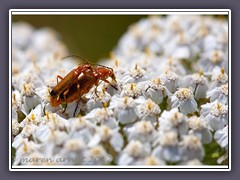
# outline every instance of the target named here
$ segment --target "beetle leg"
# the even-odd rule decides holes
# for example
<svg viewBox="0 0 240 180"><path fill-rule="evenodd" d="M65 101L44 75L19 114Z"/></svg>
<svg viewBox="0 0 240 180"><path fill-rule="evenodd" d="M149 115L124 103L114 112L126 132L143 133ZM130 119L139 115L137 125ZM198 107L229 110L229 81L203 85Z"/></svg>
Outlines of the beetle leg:
<svg viewBox="0 0 240 180"><path fill-rule="evenodd" d="M97 82L95 85L96 86L94 91L96 96L97 96L98 99L99 97L99 95L97 93L97 88L100 83Z"/></svg>
<svg viewBox="0 0 240 180"><path fill-rule="evenodd" d="M118 90L118 88L111 84L109 81L105 79L106 80L102 80L105 82L109 84L116 90Z"/></svg>
<svg viewBox="0 0 240 180"><path fill-rule="evenodd" d="M79 96L76 107L75 108L73 115L74 118L75 116L75 114L79 104L81 98L80 95L80 93ZM77 84L78 91L79 94L80 87L80 84Z"/></svg>
<svg viewBox="0 0 240 180"><path fill-rule="evenodd" d="M68 89L63 93L64 101L66 102L66 96L69 91L69 89ZM63 109L62 112L63 114L66 110L67 106L67 102L66 105Z"/></svg>
<svg viewBox="0 0 240 180"><path fill-rule="evenodd" d="M147 92L150 87L149 85L148 88L144 91Z"/></svg>
<svg viewBox="0 0 240 180"><path fill-rule="evenodd" d="M76 111L78 107L80 101L80 97L77 102L77 104L74 111L73 116L74 117L75 117Z"/></svg>
<svg viewBox="0 0 240 180"><path fill-rule="evenodd" d="M63 109L61 113L65 113L67 107L67 103L63 105L65 105L65 107L63 107Z"/></svg>
<svg viewBox="0 0 240 180"><path fill-rule="evenodd" d="M57 82L58 84L58 79L62 79L61 80L64 78L59 75L57 75Z"/></svg>

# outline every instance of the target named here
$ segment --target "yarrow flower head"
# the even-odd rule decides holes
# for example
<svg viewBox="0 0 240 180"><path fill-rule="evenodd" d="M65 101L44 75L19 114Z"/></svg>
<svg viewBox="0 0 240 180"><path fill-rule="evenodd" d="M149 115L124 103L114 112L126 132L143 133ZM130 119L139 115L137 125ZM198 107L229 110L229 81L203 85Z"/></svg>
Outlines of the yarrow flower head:
<svg viewBox="0 0 240 180"><path fill-rule="evenodd" d="M138 66L140 65L136 64L135 64L134 68L130 69L130 72L125 74L125 76L123 76L121 81L122 81L123 84L130 83L135 83L149 79L149 77L147 75L146 70L145 70L142 68Z"/></svg>
<svg viewBox="0 0 240 180"><path fill-rule="evenodd" d="M191 135L186 135L183 137L183 141L181 143L181 157L183 161L187 161L196 158L200 160L202 160L204 156L204 149L202 145L201 141L197 136Z"/></svg>
<svg viewBox="0 0 240 180"><path fill-rule="evenodd" d="M67 127L67 131L71 138L82 139L87 145L89 142L93 137L96 131L96 125L90 121L88 120L84 117L80 117L78 118L70 118L69 121L69 126Z"/></svg>
<svg viewBox="0 0 240 180"><path fill-rule="evenodd" d="M88 145L91 147L95 146L101 143L105 144L105 145L107 144L113 147L116 152L120 152L123 146L124 141L121 135L117 130L113 130L111 129L107 126L96 127L96 133L90 141Z"/></svg>
<svg viewBox="0 0 240 180"><path fill-rule="evenodd" d="M91 121L95 124L103 125L107 125L109 127L113 129L116 128L118 128L118 123L114 116L114 114L112 110L111 109L103 108L98 108L94 109L85 116L86 119Z"/></svg>
<svg viewBox="0 0 240 180"><path fill-rule="evenodd" d="M222 129L216 131L214 135L214 138L220 146L226 150L226 152L223 156L219 157L217 161L219 165L220 164L224 161L227 160L228 156L228 150L229 146L228 148L229 143L228 142L228 125L226 126Z"/></svg>
<svg viewBox="0 0 240 180"><path fill-rule="evenodd" d="M141 95L141 91L139 87L138 88L137 84L133 83L129 84L124 85L122 91L120 95L121 97L128 96L134 98L136 98L140 96Z"/></svg>
<svg viewBox="0 0 240 180"><path fill-rule="evenodd" d="M108 104L109 100L110 102L111 96L110 94L106 92L105 88L103 86L102 91L98 91L97 94L93 93L93 94L87 102L86 104L88 111L90 111L96 108L100 108L104 107L104 104Z"/></svg>
<svg viewBox="0 0 240 180"><path fill-rule="evenodd" d="M205 97L210 98L210 102L215 102L213 101L217 100L223 104L228 104L228 84L224 84L224 85L219 86L221 87L216 87L207 91L207 96Z"/></svg>
<svg viewBox="0 0 240 180"><path fill-rule="evenodd" d="M208 82L206 76L205 78L201 69L199 72L200 73L195 73L191 75L187 76L184 78L183 79L182 86L185 87L192 87L190 88L194 89L194 95L197 101L198 100L201 98L205 98L206 96L206 92L208 89Z"/></svg>
<svg viewBox="0 0 240 180"><path fill-rule="evenodd" d="M149 98L157 104L160 104L163 100L163 98L168 96L170 93L166 87L166 86L163 85L160 78L156 78L150 81L147 81L140 83L139 84L143 92L143 96L146 96L144 97Z"/></svg>
<svg viewBox="0 0 240 180"><path fill-rule="evenodd" d="M23 111L27 114L28 112L39 104L40 100L39 96L36 95L35 88L33 85L34 84L28 83L30 84L23 84L23 87L21 92L23 99L23 107L24 107Z"/></svg>
<svg viewBox="0 0 240 180"><path fill-rule="evenodd" d="M110 163L112 159L111 155L107 153L107 152L103 147L99 145L100 146L96 146L89 149L85 152L83 157L85 157L84 159L84 163L82 164L87 165L105 165Z"/></svg>
<svg viewBox="0 0 240 180"><path fill-rule="evenodd" d="M214 51L209 51L203 54L201 58L199 59L198 63L199 67L203 69L204 72L210 72L216 67L222 67L227 68L227 57L225 53L223 51L219 50L212 50Z"/></svg>
<svg viewBox="0 0 240 180"><path fill-rule="evenodd" d="M64 143L62 151L58 154L61 154L61 157L67 160L68 161L64 161L64 164L67 165L73 164L75 165L80 164L84 164L84 159L80 157L83 157L86 150L87 149L86 146L85 142L80 138L75 138L77 139L72 138L74 139L69 139Z"/></svg>
<svg viewBox="0 0 240 180"><path fill-rule="evenodd" d="M161 79L163 83L171 93L175 92L176 88L177 89L179 85L179 76L173 72L168 70L167 70L162 74L161 75Z"/></svg>
<svg viewBox="0 0 240 180"><path fill-rule="evenodd" d="M124 149L120 155L118 159L118 164L121 165L134 165L138 164L138 160L139 161L146 157L147 155L150 151L150 147L149 146L145 146L139 141L135 141L133 140L129 142L129 143Z"/></svg>
<svg viewBox="0 0 240 180"><path fill-rule="evenodd" d="M168 162L177 162L181 160L181 156L180 152L178 136L176 132L172 131L171 131L169 132L168 132L161 134L155 143L158 145L155 149L153 149L152 155L159 158L160 159L162 159Z"/></svg>
<svg viewBox="0 0 240 180"><path fill-rule="evenodd" d="M215 131L221 129L227 124L228 120L228 106L220 103L221 102L215 101L214 102L205 104L205 105L200 106L202 107L201 112L200 112L202 116L206 119L211 128Z"/></svg>
<svg viewBox="0 0 240 180"><path fill-rule="evenodd" d="M161 111L161 110L158 105L151 100L152 99L148 99L138 107L139 117L147 121L151 121L152 123L156 123L158 117Z"/></svg>
<svg viewBox="0 0 240 180"><path fill-rule="evenodd" d="M179 88L179 90L175 92L175 93L171 98L172 106L173 108L178 107L183 114L187 114L192 113L197 111L197 104L194 98L193 93L190 89L186 88Z"/></svg>
<svg viewBox="0 0 240 180"><path fill-rule="evenodd" d="M157 131L154 128L151 122L147 121L140 121L136 123L131 127L127 128L126 131L128 137L128 141L135 140L137 140L144 144L145 143L150 143L154 141L157 135Z"/></svg>
<svg viewBox="0 0 240 180"><path fill-rule="evenodd" d="M129 97L126 96L122 98L117 96L114 96L110 104L110 108L112 108L114 109L114 113L118 120L121 124L127 124L135 122L138 118L138 116L136 106L137 105L133 98Z"/></svg>
<svg viewBox="0 0 240 180"><path fill-rule="evenodd" d="M227 150L228 150L228 126L225 126L225 127L216 131L214 135L214 138L221 147Z"/></svg>
<svg viewBox="0 0 240 180"><path fill-rule="evenodd" d="M164 57L160 59L161 63L157 64L157 68L160 69L159 72L164 71L174 72L178 75L186 75L187 73L185 68L179 59L175 58L174 58L171 56L167 57ZM155 64L154 68L156 66Z"/></svg>
<svg viewBox="0 0 240 180"><path fill-rule="evenodd" d="M19 124L15 119L12 123L12 133L14 136L18 135L20 130Z"/></svg>
<svg viewBox="0 0 240 180"><path fill-rule="evenodd" d="M179 112L177 108L173 108L172 110L168 111L164 111L160 117L159 117L158 121L160 126L159 127L160 132L164 133L167 132L175 132L180 136L187 133L188 129L187 121L187 117L183 114Z"/></svg>
<svg viewBox="0 0 240 180"><path fill-rule="evenodd" d="M212 89L216 87L219 87L220 86L228 83L228 76L225 72L225 70L223 67L220 72L218 68L214 71L213 70L213 74L211 79L212 81L210 87L210 89Z"/></svg>
<svg viewBox="0 0 240 180"><path fill-rule="evenodd" d="M17 90L14 90L12 93L12 115L13 117L11 118L17 118L17 111L21 109L22 109L22 97L21 93Z"/></svg>
<svg viewBox="0 0 240 180"><path fill-rule="evenodd" d="M212 134L208 125L208 124L204 118L195 116L193 116L189 118L187 122L188 122L188 125L190 129L189 134L193 134L197 136L201 139L202 143L207 144L211 142L212 140Z"/></svg>

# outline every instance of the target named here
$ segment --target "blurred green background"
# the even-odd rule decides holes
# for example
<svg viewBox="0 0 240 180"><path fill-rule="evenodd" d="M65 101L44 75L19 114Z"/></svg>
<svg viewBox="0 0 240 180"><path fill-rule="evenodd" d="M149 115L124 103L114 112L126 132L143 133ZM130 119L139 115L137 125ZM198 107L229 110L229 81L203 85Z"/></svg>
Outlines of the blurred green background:
<svg viewBox="0 0 240 180"><path fill-rule="evenodd" d="M66 44L70 52L69 53L81 56L92 61L96 61L102 58L109 56L109 52L116 46L120 37L126 32L128 28L132 23L136 22L142 18L147 17L140 15L13 15L12 18L13 22L17 22L22 21L27 22L37 28L46 27L50 27L57 31L61 36L62 41Z"/></svg>

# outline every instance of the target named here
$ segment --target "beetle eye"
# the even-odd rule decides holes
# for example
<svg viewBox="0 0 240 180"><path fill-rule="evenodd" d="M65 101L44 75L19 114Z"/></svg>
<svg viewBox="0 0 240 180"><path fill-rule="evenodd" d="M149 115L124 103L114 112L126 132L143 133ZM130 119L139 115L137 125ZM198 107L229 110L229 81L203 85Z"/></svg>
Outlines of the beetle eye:
<svg viewBox="0 0 240 180"><path fill-rule="evenodd" d="M51 96L56 97L57 93L56 92L52 90L50 93Z"/></svg>

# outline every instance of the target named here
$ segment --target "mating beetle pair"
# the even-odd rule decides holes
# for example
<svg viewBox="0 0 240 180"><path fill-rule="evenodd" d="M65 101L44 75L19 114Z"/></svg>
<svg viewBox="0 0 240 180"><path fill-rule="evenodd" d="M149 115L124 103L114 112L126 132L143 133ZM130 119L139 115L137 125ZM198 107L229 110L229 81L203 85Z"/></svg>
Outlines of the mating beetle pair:
<svg viewBox="0 0 240 180"><path fill-rule="evenodd" d="M78 100L73 116L75 116L76 111L79 103L83 95L89 92L92 87L95 86L95 93L97 96L97 86L99 85L100 81L103 81L109 84L115 89L117 90L117 88L110 83L107 79L109 77L113 79L116 83L116 78L112 68L107 67L102 65L98 65L94 66L90 63L87 62L87 63L80 65L76 68L69 72L65 77L57 76L57 84L50 92L50 103L53 107L57 107L61 104L65 104L66 105L63 110L64 113L65 111L68 103ZM62 81L58 82L59 78Z"/></svg>

